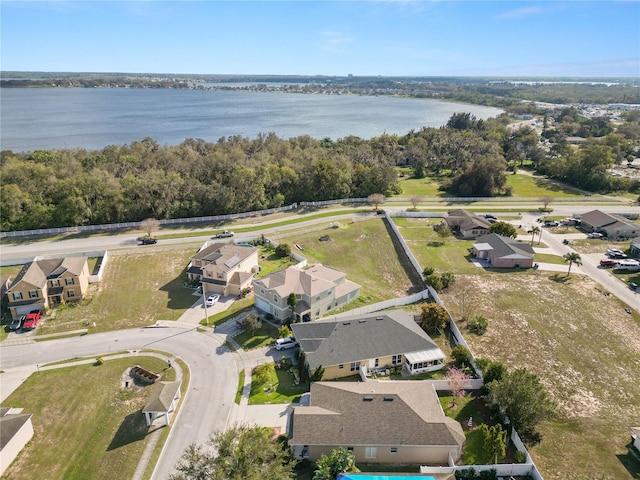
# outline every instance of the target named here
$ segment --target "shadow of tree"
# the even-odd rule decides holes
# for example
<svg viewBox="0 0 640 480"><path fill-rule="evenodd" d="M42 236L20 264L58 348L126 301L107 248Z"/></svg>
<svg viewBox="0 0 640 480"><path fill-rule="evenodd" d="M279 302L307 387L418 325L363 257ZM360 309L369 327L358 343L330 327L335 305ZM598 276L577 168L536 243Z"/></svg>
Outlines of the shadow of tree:
<svg viewBox="0 0 640 480"><path fill-rule="evenodd" d="M141 410L139 410L126 416L117 431L106 450L110 451L135 442L144 440L146 436L148 428L147 428L144 416Z"/></svg>
<svg viewBox="0 0 640 480"><path fill-rule="evenodd" d="M555 273L549 276L550 280L555 282L557 283L561 283L565 284L569 282L571 277L565 274Z"/></svg>

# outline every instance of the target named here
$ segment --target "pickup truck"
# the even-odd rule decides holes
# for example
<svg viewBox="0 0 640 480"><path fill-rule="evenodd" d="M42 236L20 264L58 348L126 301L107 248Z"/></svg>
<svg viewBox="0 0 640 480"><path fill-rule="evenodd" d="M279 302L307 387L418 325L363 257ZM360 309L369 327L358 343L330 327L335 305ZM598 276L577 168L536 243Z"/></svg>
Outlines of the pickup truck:
<svg viewBox="0 0 640 480"><path fill-rule="evenodd" d="M215 239L220 238L227 238L232 237L234 236L234 232L226 230L223 231L211 237Z"/></svg>

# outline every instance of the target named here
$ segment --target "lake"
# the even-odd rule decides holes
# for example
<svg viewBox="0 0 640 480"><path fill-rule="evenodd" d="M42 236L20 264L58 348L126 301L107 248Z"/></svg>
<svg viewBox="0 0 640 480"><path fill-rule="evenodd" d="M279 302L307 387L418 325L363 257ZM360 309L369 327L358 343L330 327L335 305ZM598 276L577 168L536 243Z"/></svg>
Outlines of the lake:
<svg viewBox="0 0 640 480"><path fill-rule="evenodd" d="M497 108L426 99L345 95L301 94L291 93L199 90L100 88L2 88L0 92L0 149L19 152L46 149L74 148L99 149L112 144L121 145L151 137L162 145L175 145L189 138L200 138L213 143L223 136L239 135L253 139L260 133L272 132L284 139L305 135L320 139L327 137L336 139L352 135L366 139L386 133L403 135L423 127L441 127L455 112L469 112L479 118L487 118L499 115L503 111Z"/></svg>

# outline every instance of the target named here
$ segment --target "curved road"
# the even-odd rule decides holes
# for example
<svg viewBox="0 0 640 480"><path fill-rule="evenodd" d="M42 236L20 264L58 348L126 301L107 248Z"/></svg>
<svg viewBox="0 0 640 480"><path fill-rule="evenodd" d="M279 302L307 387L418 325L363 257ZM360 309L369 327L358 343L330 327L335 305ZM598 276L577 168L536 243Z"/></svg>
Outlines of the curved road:
<svg viewBox="0 0 640 480"><path fill-rule="evenodd" d="M0 346L0 368L6 372L3 376L12 374L12 370L19 370L22 366L36 371L35 363L42 364L77 357L94 356L125 350L155 349L169 352L184 360L189 366L191 374L189 388L171 430L167 443L157 464L152 479L165 479L170 475L186 447L193 442L204 443L212 432L226 428L238 381L238 372L233 355L223 346L215 335L176 328L146 328L109 332L16 346Z"/></svg>

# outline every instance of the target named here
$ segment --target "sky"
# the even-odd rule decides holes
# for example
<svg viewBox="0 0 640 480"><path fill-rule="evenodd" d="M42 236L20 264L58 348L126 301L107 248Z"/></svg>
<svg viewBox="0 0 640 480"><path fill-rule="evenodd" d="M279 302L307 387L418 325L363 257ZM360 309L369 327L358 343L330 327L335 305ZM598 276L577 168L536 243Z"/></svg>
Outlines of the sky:
<svg viewBox="0 0 640 480"><path fill-rule="evenodd" d="M399 1L189 1L22 1L0 0L0 70L7 71L101 72L217 74L436 76L511 76L640 77L640 0L616 1Z"/></svg>

